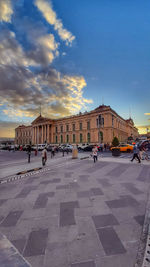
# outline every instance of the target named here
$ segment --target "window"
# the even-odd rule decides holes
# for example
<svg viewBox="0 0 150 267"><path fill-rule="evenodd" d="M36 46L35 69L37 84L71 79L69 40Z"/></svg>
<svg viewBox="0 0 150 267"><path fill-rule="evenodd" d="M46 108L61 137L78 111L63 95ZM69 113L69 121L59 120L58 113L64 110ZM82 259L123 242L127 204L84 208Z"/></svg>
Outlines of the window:
<svg viewBox="0 0 150 267"><path fill-rule="evenodd" d="M82 130L82 121L79 125L79 129Z"/></svg>
<svg viewBox="0 0 150 267"><path fill-rule="evenodd" d="M63 124L61 127L61 132L63 132Z"/></svg>
<svg viewBox="0 0 150 267"><path fill-rule="evenodd" d="M88 133L87 136L87 142L90 143L90 133Z"/></svg>
<svg viewBox="0 0 150 267"><path fill-rule="evenodd" d="M69 125L67 123L66 128L67 133L69 130Z"/></svg>
<svg viewBox="0 0 150 267"><path fill-rule="evenodd" d="M66 142L69 143L69 135L67 133L66 138Z"/></svg>
<svg viewBox="0 0 150 267"><path fill-rule="evenodd" d="M56 145L58 142L58 137L56 135Z"/></svg>
<svg viewBox="0 0 150 267"><path fill-rule="evenodd" d="M84 142L83 141L82 134L80 132L80 143Z"/></svg>
<svg viewBox="0 0 150 267"><path fill-rule="evenodd" d="M87 129L90 130L90 121L88 121L87 124Z"/></svg>
<svg viewBox="0 0 150 267"><path fill-rule="evenodd" d="M73 131L75 131L75 124L73 124Z"/></svg>
<svg viewBox="0 0 150 267"><path fill-rule="evenodd" d="M73 134L73 143L75 143L75 134Z"/></svg>
<svg viewBox="0 0 150 267"><path fill-rule="evenodd" d="M112 128L114 125L114 116L112 114Z"/></svg>
<svg viewBox="0 0 150 267"><path fill-rule="evenodd" d="M55 130L57 134L58 130L57 125L55 129Z"/></svg>
<svg viewBox="0 0 150 267"><path fill-rule="evenodd" d="M61 143L63 143L63 135L61 135Z"/></svg>

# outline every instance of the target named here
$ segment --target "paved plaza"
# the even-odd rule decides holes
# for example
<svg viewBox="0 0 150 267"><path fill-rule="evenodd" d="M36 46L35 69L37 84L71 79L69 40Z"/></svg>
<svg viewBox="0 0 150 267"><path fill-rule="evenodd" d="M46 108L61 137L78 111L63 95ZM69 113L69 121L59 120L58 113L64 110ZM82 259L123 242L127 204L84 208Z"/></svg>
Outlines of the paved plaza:
<svg viewBox="0 0 150 267"><path fill-rule="evenodd" d="M0 184L0 232L8 238L8 239L25 259L34 267L133 267L135 263L144 221L149 192L150 170L150 166L149 162L140 164L130 162L129 158L123 158L99 157L99 161L94 164L92 158L72 160L71 154L64 157L60 155L53 159L49 159L46 167L40 172L36 171L23 176L19 180ZM23 158L18 156L4 163L2 154L0 159L2 168L1 180L5 180L10 174L15 175L18 170L22 170L29 169ZM34 159L29 167L41 167L41 158ZM6 267L4 261L1 267Z"/></svg>

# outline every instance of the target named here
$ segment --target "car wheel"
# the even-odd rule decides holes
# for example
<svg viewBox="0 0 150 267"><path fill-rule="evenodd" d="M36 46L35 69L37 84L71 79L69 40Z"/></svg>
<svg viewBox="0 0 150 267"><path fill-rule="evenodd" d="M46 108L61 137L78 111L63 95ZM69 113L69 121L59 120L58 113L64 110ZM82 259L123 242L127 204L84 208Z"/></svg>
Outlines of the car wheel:
<svg viewBox="0 0 150 267"><path fill-rule="evenodd" d="M129 149L127 149L127 153L130 153L132 151Z"/></svg>

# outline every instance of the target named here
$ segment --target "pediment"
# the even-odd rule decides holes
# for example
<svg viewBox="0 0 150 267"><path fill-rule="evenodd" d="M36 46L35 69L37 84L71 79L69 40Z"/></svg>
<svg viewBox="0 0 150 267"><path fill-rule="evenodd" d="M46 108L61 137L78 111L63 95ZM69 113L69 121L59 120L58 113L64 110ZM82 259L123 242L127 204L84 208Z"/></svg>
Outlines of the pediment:
<svg viewBox="0 0 150 267"><path fill-rule="evenodd" d="M49 120L48 118L45 118L40 115L32 122L32 125L36 124L43 123Z"/></svg>

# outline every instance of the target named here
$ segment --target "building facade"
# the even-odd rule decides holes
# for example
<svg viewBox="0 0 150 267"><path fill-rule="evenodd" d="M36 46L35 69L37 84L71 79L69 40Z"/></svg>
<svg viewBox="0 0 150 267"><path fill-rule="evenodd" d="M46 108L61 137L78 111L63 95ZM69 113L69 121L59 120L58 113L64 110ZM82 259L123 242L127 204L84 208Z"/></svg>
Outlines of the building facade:
<svg viewBox="0 0 150 267"><path fill-rule="evenodd" d="M67 143L73 144L86 143L97 144L101 142L106 143L111 143L114 136L118 137L120 142L126 141L129 136L132 136L135 140L138 136L138 131L134 124L133 120L131 118L127 120L124 119L120 116L109 106L102 105L97 108L89 112L80 113L77 115L72 116L58 119L52 119L39 116L34 120L30 126L26 126L22 125L15 129L15 140L16 144L28 144L31 140L32 144L40 144L44 143L53 144L63 144Z"/></svg>

